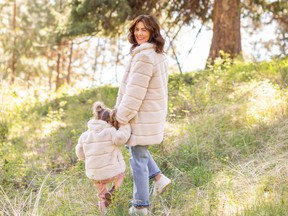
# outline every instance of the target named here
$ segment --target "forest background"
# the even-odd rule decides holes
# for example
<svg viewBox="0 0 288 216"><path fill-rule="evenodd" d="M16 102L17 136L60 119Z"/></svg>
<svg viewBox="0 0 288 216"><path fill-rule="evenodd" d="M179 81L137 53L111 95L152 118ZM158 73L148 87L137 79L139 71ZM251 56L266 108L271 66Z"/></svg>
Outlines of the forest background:
<svg viewBox="0 0 288 216"><path fill-rule="evenodd" d="M161 167L174 182L170 190L158 200L153 200L150 209L152 215L288 215L287 161L288 121L287 115L288 83L288 5L287 1L225 0L214 1L210 0L181 1L165 0L138 1L134 0L105 1L77 0L0 0L0 99L1 103L0 136L0 211L2 215L98 215L95 191L85 176L83 163L76 160L74 149L78 137L86 128L86 122L91 116L91 105L96 100L103 100L109 107L114 105L119 81L127 60L130 47L126 40L127 27L132 19L139 14L154 14L159 20L165 37L167 53L172 63L169 69L169 112L165 139L158 149L150 149ZM128 168L123 188L116 196L108 215L127 215L132 192L131 172ZM202 33L209 30L212 34L211 41L206 41L210 48L204 68L200 70L186 71L184 63L190 67L201 52L194 50ZM255 52L246 55L242 48L247 36L256 38L251 46ZM273 37L268 40L262 40L259 33L263 27L268 28ZM128 165L129 153L122 149ZM185 34L185 44L180 34ZM196 55L191 59L193 51Z"/></svg>

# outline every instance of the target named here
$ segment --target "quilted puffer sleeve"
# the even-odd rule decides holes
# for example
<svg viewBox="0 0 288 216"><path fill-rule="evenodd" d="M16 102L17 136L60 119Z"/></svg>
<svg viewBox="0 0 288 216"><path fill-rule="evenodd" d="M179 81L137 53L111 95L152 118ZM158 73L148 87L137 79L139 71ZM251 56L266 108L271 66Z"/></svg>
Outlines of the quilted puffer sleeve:
<svg viewBox="0 0 288 216"><path fill-rule="evenodd" d="M116 145L122 145L126 144L129 139L131 135L131 128L130 124L125 124L127 125L120 126L119 128L114 134L112 138L112 142Z"/></svg>
<svg viewBox="0 0 288 216"><path fill-rule="evenodd" d="M85 131L87 132L82 133L78 140L78 142L75 148L76 152L76 156L77 156L79 160L85 160L85 155L83 149L83 145L85 141L86 136L87 138L87 133L89 132Z"/></svg>
<svg viewBox="0 0 288 216"><path fill-rule="evenodd" d="M123 124L127 124L131 119L135 117L144 99L147 92L147 89L153 73L153 63L151 58L147 55L140 53L136 61L131 68L130 73L126 87L125 93L122 97L120 104L118 104L116 117L117 121Z"/></svg>

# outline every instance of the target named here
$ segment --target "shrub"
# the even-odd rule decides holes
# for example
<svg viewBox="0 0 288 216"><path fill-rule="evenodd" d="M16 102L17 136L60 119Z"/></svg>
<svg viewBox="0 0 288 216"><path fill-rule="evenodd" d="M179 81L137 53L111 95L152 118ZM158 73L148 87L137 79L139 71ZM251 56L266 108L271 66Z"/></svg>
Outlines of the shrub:
<svg viewBox="0 0 288 216"><path fill-rule="evenodd" d="M0 143L2 143L6 141L8 137L9 131L8 127L8 123L3 121L0 121Z"/></svg>

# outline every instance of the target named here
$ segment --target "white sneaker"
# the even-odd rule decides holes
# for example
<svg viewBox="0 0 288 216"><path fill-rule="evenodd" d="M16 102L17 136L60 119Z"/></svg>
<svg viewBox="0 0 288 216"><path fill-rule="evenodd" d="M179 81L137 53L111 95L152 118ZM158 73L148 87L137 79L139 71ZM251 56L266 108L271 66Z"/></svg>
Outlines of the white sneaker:
<svg viewBox="0 0 288 216"><path fill-rule="evenodd" d="M137 216L148 215L148 208L145 207L141 208L137 208L133 206L129 208L129 215L133 216Z"/></svg>
<svg viewBox="0 0 288 216"><path fill-rule="evenodd" d="M157 196L163 193L171 183L171 180L167 177L165 175L161 174L160 180L159 178L158 181L155 182L153 191L152 195L155 196Z"/></svg>

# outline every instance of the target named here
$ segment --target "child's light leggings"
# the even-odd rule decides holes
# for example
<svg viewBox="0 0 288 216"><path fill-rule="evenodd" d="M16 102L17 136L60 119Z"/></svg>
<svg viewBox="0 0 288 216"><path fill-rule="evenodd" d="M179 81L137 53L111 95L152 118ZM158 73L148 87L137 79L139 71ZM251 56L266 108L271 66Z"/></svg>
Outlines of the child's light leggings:
<svg viewBox="0 0 288 216"><path fill-rule="evenodd" d="M112 178L111 178L103 180L93 180L93 183L97 189L98 193L97 192L97 196L99 199L99 203L98 201L99 208L102 213L106 213L107 211L107 201L105 196L108 192L111 193L116 189L120 187L123 181L124 177L124 173L122 173ZM108 184L112 183L112 186L109 190L108 188Z"/></svg>

